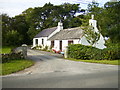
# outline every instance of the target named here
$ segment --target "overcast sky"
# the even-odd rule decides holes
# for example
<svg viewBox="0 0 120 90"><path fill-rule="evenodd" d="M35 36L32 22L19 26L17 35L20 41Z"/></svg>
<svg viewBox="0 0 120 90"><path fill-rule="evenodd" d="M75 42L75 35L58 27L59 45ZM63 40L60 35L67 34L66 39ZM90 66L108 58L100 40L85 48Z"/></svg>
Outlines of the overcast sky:
<svg viewBox="0 0 120 90"><path fill-rule="evenodd" d="M65 2L72 3L80 3L80 7L85 9L86 8L87 8L88 3L93 1L91 0L0 0L0 13L5 13L9 15L10 17L14 17L15 15L19 15L20 14L27 9L31 7L33 8L36 7L42 7L45 3L49 3L49 2L55 5L59 5L65 3ZM100 3L101 6L106 2L110 0L93 0L96 1L99 3Z"/></svg>

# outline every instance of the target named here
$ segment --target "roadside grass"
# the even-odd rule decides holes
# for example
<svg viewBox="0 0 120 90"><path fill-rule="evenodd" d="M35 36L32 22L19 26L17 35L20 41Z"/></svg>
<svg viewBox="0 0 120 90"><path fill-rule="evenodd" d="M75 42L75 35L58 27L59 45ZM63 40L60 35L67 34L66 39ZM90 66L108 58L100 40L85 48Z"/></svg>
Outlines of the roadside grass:
<svg viewBox="0 0 120 90"><path fill-rule="evenodd" d="M85 60L77 59L69 58L65 58L68 60L74 61L78 61L85 62L94 63L107 64L116 65L120 65L120 61L118 60Z"/></svg>
<svg viewBox="0 0 120 90"><path fill-rule="evenodd" d="M34 62L31 60L27 60L23 59L21 60L10 60L9 62L3 63L1 64L0 62L0 71L2 71L2 73L0 73L0 75L5 75L17 72L25 69L26 68L30 67L30 66L34 65Z"/></svg>
<svg viewBox="0 0 120 90"><path fill-rule="evenodd" d="M0 53L10 53L12 48L16 48L13 46L4 46L0 48Z"/></svg>
<svg viewBox="0 0 120 90"><path fill-rule="evenodd" d="M4 63L0 63L0 75L5 75L14 73L25 69L26 68L30 67L30 66L34 65L34 62L31 60L21 59L19 60L9 60L9 62ZM2 46L4 47L0 48L0 53L10 53L12 48L16 48L13 46Z"/></svg>

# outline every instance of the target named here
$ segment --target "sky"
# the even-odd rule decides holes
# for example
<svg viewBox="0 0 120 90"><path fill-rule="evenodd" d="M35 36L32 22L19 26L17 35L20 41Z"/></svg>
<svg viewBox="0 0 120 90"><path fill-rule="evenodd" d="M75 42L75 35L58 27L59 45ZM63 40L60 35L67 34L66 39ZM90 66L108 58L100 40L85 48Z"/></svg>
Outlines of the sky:
<svg viewBox="0 0 120 90"><path fill-rule="evenodd" d="M55 5L59 5L64 3L67 2L72 4L75 3L80 3L80 7L83 9L86 9L88 4L89 3L93 1L91 0L0 0L0 14L3 13L4 13L10 16L11 17L13 17L20 14L27 9L31 7L33 8L36 7L42 7L45 3L49 3L49 2ZM93 0L99 3L101 7L102 5L103 7L104 3L105 3L110 0Z"/></svg>

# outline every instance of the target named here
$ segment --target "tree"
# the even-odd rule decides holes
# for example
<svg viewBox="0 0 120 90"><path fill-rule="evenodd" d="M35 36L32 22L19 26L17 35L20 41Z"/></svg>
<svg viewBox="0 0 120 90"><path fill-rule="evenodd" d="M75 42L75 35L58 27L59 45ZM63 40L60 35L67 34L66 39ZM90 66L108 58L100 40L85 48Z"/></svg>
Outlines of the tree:
<svg viewBox="0 0 120 90"><path fill-rule="evenodd" d="M31 44L32 42L32 40L34 37L39 31L40 30L36 30L34 27L30 27L27 33L29 35L28 39L29 38Z"/></svg>
<svg viewBox="0 0 120 90"><path fill-rule="evenodd" d="M88 5L88 11L89 11L87 15L90 16L88 15L94 14L95 16L95 18L98 22L98 26L97 26L100 31L104 37L107 37L111 40L108 40L112 43L116 43L120 42L120 22L119 24L120 18L119 19L120 14L119 10L120 6L120 1L118 2L109 2L105 3L104 7L102 8L97 6L99 5L94 3Z"/></svg>
<svg viewBox="0 0 120 90"><path fill-rule="evenodd" d="M12 31L11 23L12 25L12 18L11 18L6 14L1 14L2 20L2 43L3 45L7 45L7 41L6 37L7 31L8 33L11 29Z"/></svg>
<svg viewBox="0 0 120 90"><path fill-rule="evenodd" d="M13 18L12 19L13 21L11 26L13 30L17 30L18 33L22 36L23 40L22 40L21 44L26 43L24 44L29 44L29 41L31 40L29 40L27 32L29 28L28 23L26 21L25 16L19 15L17 16L16 16Z"/></svg>
<svg viewBox="0 0 120 90"><path fill-rule="evenodd" d="M23 39L23 37L15 30L10 30L12 31L8 31L6 34L6 41L7 45L12 45L16 46L17 45L21 45L21 43Z"/></svg>
<svg viewBox="0 0 120 90"><path fill-rule="evenodd" d="M99 39L100 38L100 34L99 33L94 31L94 28L92 26L88 26L84 28L84 34L87 40L90 44L92 47L95 43L96 45L96 43Z"/></svg>

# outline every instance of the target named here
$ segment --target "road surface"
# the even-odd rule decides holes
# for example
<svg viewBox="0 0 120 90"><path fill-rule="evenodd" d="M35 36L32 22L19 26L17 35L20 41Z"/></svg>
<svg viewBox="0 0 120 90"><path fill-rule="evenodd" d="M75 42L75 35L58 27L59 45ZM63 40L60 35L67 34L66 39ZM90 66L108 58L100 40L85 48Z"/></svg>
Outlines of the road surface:
<svg viewBox="0 0 120 90"><path fill-rule="evenodd" d="M28 58L32 59L36 62L34 66L31 67L17 73L5 76L2 77L3 88L118 88L118 67L119 66L115 65L98 64L92 63L79 62L71 61L63 59L61 55L53 54L48 52L33 50L28 49Z"/></svg>

